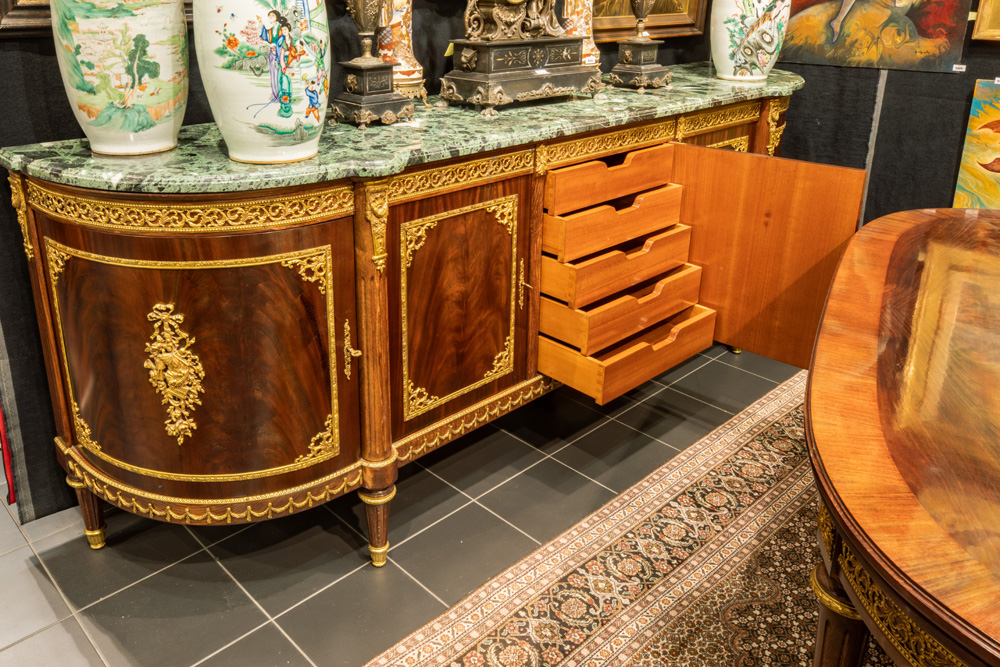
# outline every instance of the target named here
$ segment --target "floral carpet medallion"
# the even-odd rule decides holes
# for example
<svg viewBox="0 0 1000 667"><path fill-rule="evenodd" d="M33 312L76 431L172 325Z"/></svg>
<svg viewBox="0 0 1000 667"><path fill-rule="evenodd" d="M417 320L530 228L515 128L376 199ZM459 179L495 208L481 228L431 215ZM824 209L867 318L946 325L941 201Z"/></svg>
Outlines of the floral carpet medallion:
<svg viewBox="0 0 1000 667"><path fill-rule="evenodd" d="M602 667L606 665L700 667L811 664L818 614L807 576L818 559L815 525L818 501L805 444L803 402L806 374L801 372L579 524L501 574L428 625L373 660L369 666L524 667ZM869 665L891 665L883 654L871 648Z"/></svg>

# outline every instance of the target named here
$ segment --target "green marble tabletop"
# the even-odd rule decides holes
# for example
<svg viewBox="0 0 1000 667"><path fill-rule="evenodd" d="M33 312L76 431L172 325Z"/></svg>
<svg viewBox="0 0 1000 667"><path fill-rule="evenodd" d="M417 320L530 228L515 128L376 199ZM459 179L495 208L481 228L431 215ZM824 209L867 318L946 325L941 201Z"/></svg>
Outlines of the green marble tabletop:
<svg viewBox="0 0 1000 667"><path fill-rule="evenodd" d="M672 66L673 79L669 87L639 93L614 87L595 96L584 95L522 106L502 107L497 117L484 117L469 106L423 108L418 102L416 116L412 121L360 130L350 125L328 124L324 130L317 157L308 160L279 165L252 165L230 161L220 134L214 122L182 128L178 148L163 153L138 157L113 157L93 155L85 139L0 148L0 166L51 182L108 191L147 193L187 193L232 192L317 183L350 177L381 177L396 174L409 166L500 149L757 98L787 96L805 84L799 75L774 69L764 85L746 85L716 79L709 62Z"/></svg>

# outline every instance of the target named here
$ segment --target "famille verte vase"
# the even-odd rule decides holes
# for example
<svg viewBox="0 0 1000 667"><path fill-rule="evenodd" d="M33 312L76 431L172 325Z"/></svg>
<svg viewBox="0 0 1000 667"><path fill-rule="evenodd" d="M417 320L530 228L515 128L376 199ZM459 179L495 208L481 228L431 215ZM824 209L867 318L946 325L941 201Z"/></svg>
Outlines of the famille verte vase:
<svg viewBox="0 0 1000 667"><path fill-rule="evenodd" d="M164 151L175 147L186 109L188 92L188 54L187 33L182 0L51 0L52 26L61 74L73 112L89 140L93 152L120 155L135 155Z"/></svg>
<svg viewBox="0 0 1000 667"><path fill-rule="evenodd" d="M777 59L784 38L791 7L790 0L714 0L711 17L711 48L717 76L722 79L751 83L763 83Z"/></svg>
<svg viewBox="0 0 1000 667"><path fill-rule="evenodd" d="M194 4L195 43L204 86L215 119L233 160L255 163L275 163L302 160L316 155L327 108L329 88L329 59L330 33L324 0L197 0Z"/></svg>

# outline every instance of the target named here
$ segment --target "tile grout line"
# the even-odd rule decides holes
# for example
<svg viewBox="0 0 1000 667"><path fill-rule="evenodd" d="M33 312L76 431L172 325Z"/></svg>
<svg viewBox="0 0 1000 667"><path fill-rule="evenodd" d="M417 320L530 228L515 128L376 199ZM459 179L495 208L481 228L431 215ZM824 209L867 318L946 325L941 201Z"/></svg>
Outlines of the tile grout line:
<svg viewBox="0 0 1000 667"><path fill-rule="evenodd" d="M772 379L767 377L740 367L734 365L720 359L714 360L731 368L736 369L753 376L763 379L776 385L781 384L781 381L776 381Z"/></svg>
<svg viewBox="0 0 1000 667"><path fill-rule="evenodd" d="M196 667L234 645L259 630L272 623L272 620L267 620L240 636L189 666L192 667Z"/></svg>
<svg viewBox="0 0 1000 667"><path fill-rule="evenodd" d="M109 667L109 663L103 652L97 644L89 631L79 619L73 605L67 597L47 566L27 536L22 526L18 523L18 528L35 558L44 571L50 582L71 614L65 618L60 619L57 623L61 623L70 617L75 618L81 629L102 662L107 667ZM38 633L33 633L14 643L18 643L29 636L33 636ZM12 518L9 508L5 509Z"/></svg>
<svg viewBox="0 0 1000 667"><path fill-rule="evenodd" d="M394 560L390 558L388 561L389 562L400 570L407 576L444 606L446 610L452 607L438 596L428 587Z"/></svg>
<svg viewBox="0 0 1000 667"><path fill-rule="evenodd" d="M479 502L478 500L425 466L421 465L422 469L452 488L462 495L471 500L471 504L474 504L493 515L508 525L524 535L540 546L542 543L528 533L488 507ZM470 503L468 503L462 507L467 507Z"/></svg>
<svg viewBox="0 0 1000 667"><path fill-rule="evenodd" d="M224 565L217 556L205 547L205 549L213 560L249 599L281 633L309 663L313 667L318 667L315 663L296 642L292 639L263 606ZM201 542L188 525L184 525L188 532L199 542Z"/></svg>
<svg viewBox="0 0 1000 667"><path fill-rule="evenodd" d="M570 446L580 438L577 438L561 447L550 454L542 453L546 455L546 457L563 466L616 495L619 493L595 479L578 470L558 459L553 456ZM502 431L512 437L529 446L531 445L512 433L506 431ZM606 419L598 428L613 420L612 418L608 417ZM583 436L581 438L597 430L596 427ZM534 465L542 462L541 460Z"/></svg>

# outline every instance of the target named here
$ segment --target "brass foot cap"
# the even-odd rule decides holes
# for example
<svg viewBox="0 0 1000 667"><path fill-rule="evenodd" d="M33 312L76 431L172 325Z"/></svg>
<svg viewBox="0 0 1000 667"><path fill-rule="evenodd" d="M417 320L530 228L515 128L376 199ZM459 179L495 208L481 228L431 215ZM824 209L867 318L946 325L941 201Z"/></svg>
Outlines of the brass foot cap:
<svg viewBox="0 0 1000 667"><path fill-rule="evenodd" d="M387 561L387 552L389 548L389 543L387 542L383 547L374 547L369 544L369 548L371 555L371 562L374 567L383 567Z"/></svg>
<svg viewBox="0 0 1000 667"><path fill-rule="evenodd" d="M731 353L737 355L742 354L743 350L741 348L737 347L730 347L730 349Z"/></svg>
<svg viewBox="0 0 1000 667"><path fill-rule="evenodd" d="M84 531L91 548L96 550L104 547L106 543L105 538L105 528L101 528L96 530L86 530Z"/></svg>

